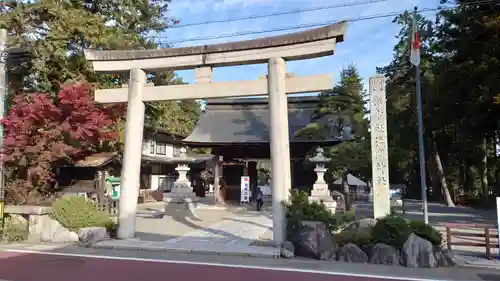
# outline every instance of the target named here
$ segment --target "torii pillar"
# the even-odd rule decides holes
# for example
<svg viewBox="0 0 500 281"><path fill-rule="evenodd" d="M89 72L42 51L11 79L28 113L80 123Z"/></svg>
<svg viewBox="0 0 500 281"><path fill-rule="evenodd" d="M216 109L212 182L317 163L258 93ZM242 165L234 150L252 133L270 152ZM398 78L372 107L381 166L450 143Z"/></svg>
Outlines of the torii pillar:
<svg viewBox="0 0 500 281"><path fill-rule="evenodd" d="M282 218L286 218L285 208L283 203L288 199L290 193L291 187L290 153L288 117L288 108L286 92L286 67L283 58L278 57L269 59L268 64L268 79L269 101L271 126L270 139L272 182L272 209L273 217ZM275 242L280 245L286 238L285 221L273 220L273 237Z"/></svg>

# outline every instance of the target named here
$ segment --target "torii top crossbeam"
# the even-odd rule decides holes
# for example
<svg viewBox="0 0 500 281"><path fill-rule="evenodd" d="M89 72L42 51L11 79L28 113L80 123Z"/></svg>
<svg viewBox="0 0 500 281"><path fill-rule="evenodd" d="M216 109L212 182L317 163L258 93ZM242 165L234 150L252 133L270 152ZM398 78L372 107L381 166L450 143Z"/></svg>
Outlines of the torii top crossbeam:
<svg viewBox="0 0 500 281"><path fill-rule="evenodd" d="M135 68L147 70L169 69L174 70L191 69L203 66L211 66L211 67L266 63L269 58L280 57L288 61L314 58L332 55L335 48L335 44L343 41L348 24L344 21L315 29L282 35L257 39L227 43L177 48L167 48L148 50L114 50L110 51L86 50L85 53L87 60L91 61L95 71L103 72L126 71Z"/></svg>

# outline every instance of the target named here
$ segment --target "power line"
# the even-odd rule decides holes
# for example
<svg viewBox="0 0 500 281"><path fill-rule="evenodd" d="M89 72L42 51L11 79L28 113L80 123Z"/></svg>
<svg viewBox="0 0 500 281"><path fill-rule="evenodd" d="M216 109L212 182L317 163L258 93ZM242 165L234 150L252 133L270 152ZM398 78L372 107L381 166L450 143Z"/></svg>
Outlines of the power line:
<svg viewBox="0 0 500 281"><path fill-rule="evenodd" d="M203 41L217 39L229 38L241 36L268 33L282 31L294 30L306 28L314 28L342 21L352 22L370 20L382 18L393 17L401 14L408 10L393 12L381 14L377 14L348 19L339 19L320 22L283 27L238 32L216 35L212 36L194 37L163 42L158 42L156 43L168 45L179 43L198 41ZM465 4L434 8L426 8L416 11L419 13L424 13L448 10L461 7L464 5L468 6L473 5L491 4L496 2L498 0L480 0ZM166 36L159 37L154 37L155 39L162 38L166 38Z"/></svg>
<svg viewBox="0 0 500 281"><path fill-rule="evenodd" d="M391 0L367 0L363 1L358 1L341 4L328 5L324 6L320 6L308 8L299 9L282 12L269 13L254 15L243 17L238 17L223 19L207 21L197 22L182 24L174 25L168 28L179 28L211 24L232 22L239 21L254 19L265 18L284 15L294 14L315 11L332 9L339 8L357 6L376 3L386 2Z"/></svg>
<svg viewBox="0 0 500 281"><path fill-rule="evenodd" d="M172 44L188 42L197 41L202 41L215 39L230 38L240 36L251 35L283 31L294 30L306 28L313 28L323 26L334 23L342 21L337 19L321 22L317 22L313 23L282 27L276 28L262 29L258 30L229 33L211 36L195 37L188 38L169 41L164 43L169 45ZM377 19L397 16L405 11L400 11L398 12L393 12L382 14L378 14L349 19L344 19L344 21L352 22ZM418 12L422 13L441 10L434 8L429 8L427 9L423 9ZM156 39L161 38L166 38L166 35L161 37L155 37Z"/></svg>
<svg viewBox="0 0 500 281"><path fill-rule="evenodd" d="M332 20L321 22L291 26L277 28L273 28L249 31L245 31L211 36L198 37L188 38L171 41L158 41L155 43L162 45L169 45L178 43L197 41L202 41L215 39L230 38L240 36L259 34L282 31L302 29L305 28L311 28L323 26L341 21L347 21L352 22L391 17L393 17L401 14L409 10L402 11L380 14L369 15L350 19L336 20ZM497 3L498 0L477 0L479 1L470 2L466 4L460 4L443 7L443 6L436 8L426 8L416 11L422 13L437 11L443 11L461 7L475 5L492 4ZM56 40L60 41L69 40L66 38L43 39L45 40ZM152 39L167 38L166 36L152 38Z"/></svg>

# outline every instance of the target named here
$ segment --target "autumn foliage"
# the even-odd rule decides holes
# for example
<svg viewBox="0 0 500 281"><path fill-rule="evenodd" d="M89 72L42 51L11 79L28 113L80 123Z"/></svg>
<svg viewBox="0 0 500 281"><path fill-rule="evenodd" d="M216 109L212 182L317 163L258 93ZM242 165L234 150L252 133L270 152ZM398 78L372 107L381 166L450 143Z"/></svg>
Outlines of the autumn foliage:
<svg viewBox="0 0 500 281"><path fill-rule="evenodd" d="M53 175L52 164L56 162L70 162L77 157L85 156L103 148L112 149L112 145L118 134L112 130L114 122L123 112L110 108L102 108L93 101L91 85L86 83L66 86L54 97L47 93L24 94L16 95L4 121L4 160L7 168L6 181L6 198L13 203L36 203L29 201L38 200L49 193L52 185Z"/></svg>

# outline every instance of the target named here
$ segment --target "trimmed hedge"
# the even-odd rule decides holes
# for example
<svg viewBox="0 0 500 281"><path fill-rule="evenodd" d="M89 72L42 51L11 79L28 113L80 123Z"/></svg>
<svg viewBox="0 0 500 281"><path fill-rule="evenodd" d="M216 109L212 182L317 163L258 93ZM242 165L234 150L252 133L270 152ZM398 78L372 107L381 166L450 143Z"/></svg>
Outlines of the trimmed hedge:
<svg viewBox="0 0 500 281"><path fill-rule="evenodd" d="M372 232L373 238L373 243L382 243L393 246L399 249L402 247L411 233L411 229L408 222L403 218L399 216L394 215L390 215L383 218L378 219L374 227Z"/></svg>
<svg viewBox="0 0 500 281"><path fill-rule="evenodd" d="M52 207L51 217L59 222L64 227L72 231L76 231L81 228L90 227L106 227L110 233L115 227L116 229L115 223L107 213L98 210L94 204L83 197L77 196L66 196L56 200L53 204Z"/></svg>
<svg viewBox="0 0 500 281"><path fill-rule="evenodd" d="M423 221L414 220L416 221L410 221L409 225L411 232L412 232L416 235L432 243L434 246L441 247L442 245L443 240L442 233L440 232L430 225L427 224Z"/></svg>

